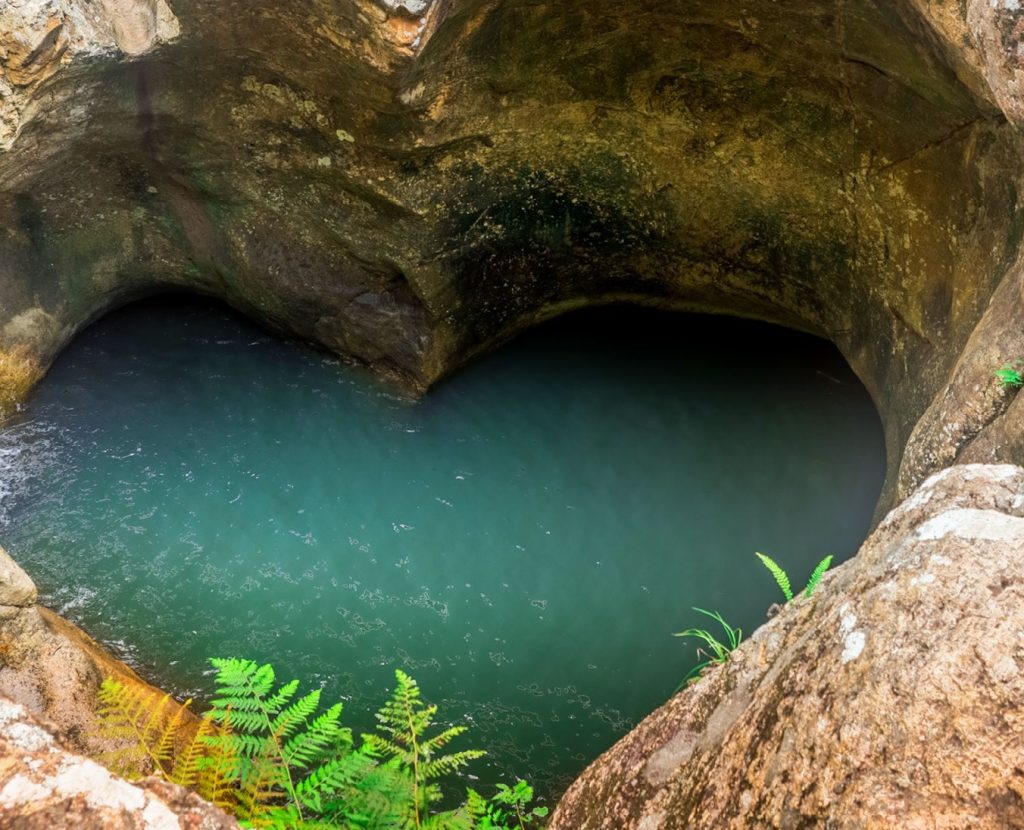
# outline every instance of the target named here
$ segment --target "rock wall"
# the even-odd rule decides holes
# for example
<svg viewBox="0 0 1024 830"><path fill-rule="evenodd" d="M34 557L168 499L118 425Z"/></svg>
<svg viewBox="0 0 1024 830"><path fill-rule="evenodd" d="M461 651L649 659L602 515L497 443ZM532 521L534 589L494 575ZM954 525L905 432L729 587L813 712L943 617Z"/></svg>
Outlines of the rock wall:
<svg viewBox="0 0 1024 830"><path fill-rule="evenodd" d="M829 573L812 598L799 598L761 628L722 665L673 698L592 765L573 785L555 812L549 830L755 830L759 828L1007 828L1024 826L1024 469L1014 466L970 465L953 467L929 479L879 526L854 559Z"/></svg>
<svg viewBox="0 0 1024 830"><path fill-rule="evenodd" d="M438 0L432 3L315 0L239 6L231 0L22 0L5 6L1 20L0 81L13 91L0 99L6 149L0 156L0 355L28 349L37 376L75 332L106 310L143 294L175 287L220 296L274 329L321 344L420 391L531 324L580 305L619 301L753 316L818 333L835 340L874 396L885 423L891 462L885 505L960 454L1009 404L991 384L991 369L1023 347L1000 320L979 330L995 292L1019 293L1021 141L1016 123L1016 11L984 1L956 4L910 0L747 0L738 6L710 0L647 0L627 6L611 0ZM976 365L966 378L975 415L951 417L940 404L971 336Z"/></svg>
<svg viewBox="0 0 1024 830"><path fill-rule="evenodd" d="M23 124L32 117L38 105L46 100L40 89L42 85L74 60L101 54L135 56L147 52L159 42L174 39L180 32L177 20L164 0L99 0L85 3L72 0L8 0L0 10L0 152L12 146Z"/></svg>

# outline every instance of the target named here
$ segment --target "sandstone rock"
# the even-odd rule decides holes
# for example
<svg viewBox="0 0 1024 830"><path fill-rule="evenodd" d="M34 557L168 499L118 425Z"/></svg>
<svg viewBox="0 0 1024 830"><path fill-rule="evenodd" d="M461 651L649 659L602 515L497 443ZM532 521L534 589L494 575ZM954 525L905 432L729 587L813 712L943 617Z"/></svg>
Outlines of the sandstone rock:
<svg viewBox="0 0 1024 830"><path fill-rule="evenodd" d="M0 607L8 607L21 608L34 605L37 598L36 586L28 576L1 547L0 550Z"/></svg>
<svg viewBox="0 0 1024 830"><path fill-rule="evenodd" d="M4 7L10 56L5 65L29 81L0 104L9 126L0 174L0 350L11 348L23 315L48 322L31 341L32 355L44 368L83 324L132 297L174 286L219 296L277 330L324 345L420 391L528 326L580 305L618 301L759 317L821 334L836 342L878 402L891 454L885 506L893 505L902 451L923 413L940 398L998 288L1018 280L1022 144L1013 109L1017 13L1000 4L899 0L749 0L740 8L713 0L649 0L633 7L609 0L522 2L518 0L317 0L257 4L241 15L227 0L172 0L180 38L161 28L169 13L155 0L22 0ZM908 488L945 464L997 414L984 394L971 419L943 411L905 467ZM125 56L164 43L132 61Z"/></svg>
<svg viewBox="0 0 1024 830"><path fill-rule="evenodd" d="M669 701L598 760L572 786L555 812L550 830L674 830L784 828L1003 828L1024 826L1024 469L1014 466L965 465L935 475L883 521L855 558L829 574L811 599L799 598L757 631L727 662Z"/></svg>
<svg viewBox="0 0 1024 830"><path fill-rule="evenodd" d="M22 706L0 697L0 825L11 830L55 830L60 827L82 830L236 830L239 826L235 820L189 791L161 780L149 779L133 784L117 777L94 761L75 755L54 736L52 727L45 726Z"/></svg>
<svg viewBox="0 0 1024 830"><path fill-rule="evenodd" d="M40 605L23 607L0 606L0 695L24 706L32 713L43 717L54 726L63 741L82 754L96 755L110 748L110 744L99 737L95 730L96 693L103 678L110 676L145 684L135 672L73 624ZM194 717L186 711L186 720Z"/></svg>
<svg viewBox="0 0 1024 830"><path fill-rule="evenodd" d="M24 124L34 113L37 103L35 96L41 85L79 56L86 56L118 49L128 55L139 55L151 49L159 41L171 40L181 32L178 21L164 0L17 0L6 0L0 7L0 152L12 145Z"/></svg>

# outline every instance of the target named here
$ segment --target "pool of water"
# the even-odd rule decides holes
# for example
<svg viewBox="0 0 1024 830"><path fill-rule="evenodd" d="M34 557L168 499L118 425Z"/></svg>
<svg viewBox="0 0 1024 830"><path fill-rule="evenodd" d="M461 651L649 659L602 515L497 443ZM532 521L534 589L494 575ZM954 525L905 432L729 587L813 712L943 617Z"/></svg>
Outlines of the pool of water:
<svg viewBox="0 0 1024 830"><path fill-rule="evenodd" d="M399 666L412 674L447 719L471 724L471 744L491 753L474 771L484 783L517 775L529 777L548 798L672 692L694 661L694 648L670 634L701 621L690 606L716 609L749 632L779 595L753 551L772 554L800 581L825 553L849 557L865 536L884 471L881 425L867 395L832 346L813 338L741 321L615 309L579 314L534 331L470 367L418 402L405 399L355 369L261 332L220 305L165 297L113 313L79 337L57 362L18 421L0 433L0 541L36 580L47 601L164 685L186 695L209 688L203 673L208 656L252 656L346 701L347 720L358 729L368 727Z"/></svg>

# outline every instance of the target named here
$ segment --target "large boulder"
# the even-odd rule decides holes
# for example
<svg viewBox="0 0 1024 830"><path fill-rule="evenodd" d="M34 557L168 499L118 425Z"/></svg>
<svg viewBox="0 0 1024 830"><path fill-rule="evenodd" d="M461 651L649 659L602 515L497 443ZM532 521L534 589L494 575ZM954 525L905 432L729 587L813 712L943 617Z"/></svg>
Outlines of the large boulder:
<svg viewBox="0 0 1024 830"><path fill-rule="evenodd" d="M701 830L923 828L993 830L1024 826L1024 468L965 464L933 476L880 524L855 558L829 574L811 598L797 598L760 629L723 666L711 670L655 712L586 770L561 801L548 830Z"/></svg>
<svg viewBox="0 0 1024 830"><path fill-rule="evenodd" d="M37 603L37 589L26 573L0 547L0 695L26 707L31 713L43 717L55 728L61 739L78 752L96 754L110 748L110 743L99 736L96 726L97 691L103 679L109 676L133 683L147 685L135 672L76 626Z"/></svg>

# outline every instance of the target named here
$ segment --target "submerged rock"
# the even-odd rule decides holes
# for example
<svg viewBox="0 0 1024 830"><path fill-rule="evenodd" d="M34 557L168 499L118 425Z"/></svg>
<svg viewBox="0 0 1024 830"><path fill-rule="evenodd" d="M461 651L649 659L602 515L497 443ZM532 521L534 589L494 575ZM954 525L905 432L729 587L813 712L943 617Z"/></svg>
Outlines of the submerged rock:
<svg viewBox="0 0 1024 830"><path fill-rule="evenodd" d="M554 815L550 830L753 830L757 828L1006 828L1024 825L1024 468L965 464L933 476L883 521L854 559L829 573L811 598L797 598L737 650L726 665L712 670L660 708L586 770L567 792Z"/></svg>

